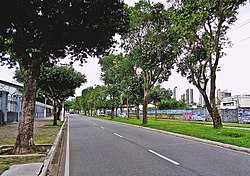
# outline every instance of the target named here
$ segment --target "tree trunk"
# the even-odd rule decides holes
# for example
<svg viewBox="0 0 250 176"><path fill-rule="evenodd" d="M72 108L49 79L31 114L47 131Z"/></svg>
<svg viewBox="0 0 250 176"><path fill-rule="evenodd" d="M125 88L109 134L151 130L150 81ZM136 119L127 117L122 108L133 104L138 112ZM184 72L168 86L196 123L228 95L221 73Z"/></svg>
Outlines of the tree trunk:
<svg viewBox="0 0 250 176"><path fill-rule="evenodd" d="M129 118L129 101L128 96L127 94L126 101L127 112L126 117L128 121Z"/></svg>
<svg viewBox="0 0 250 176"><path fill-rule="evenodd" d="M147 111L148 107L148 101L150 93L150 90L145 90L144 93L143 109L143 123L142 124L144 125L148 123Z"/></svg>
<svg viewBox="0 0 250 176"><path fill-rule="evenodd" d="M215 107L215 109L214 107L212 111L213 113L213 127L216 128L222 128L223 127L220 115L217 107Z"/></svg>
<svg viewBox="0 0 250 176"><path fill-rule="evenodd" d="M26 73L25 78L23 94L22 107L22 114L19 123L18 129L18 133L13 151L13 153L20 153L18 154L27 153L31 153L35 151L34 137L34 126L35 106L36 99L37 83L37 78L39 74L39 73L36 69L30 68L28 68Z"/></svg>
<svg viewBox="0 0 250 176"><path fill-rule="evenodd" d="M60 120L61 110L62 112L62 106L58 106L57 111L57 120Z"/></svg>
<svg viewBox="0 0 250 176"><path fill-rule="evenodd" d="M53 102L53 118L54 116L53 120L54 118L53 122L53 126L57 126L57 104L55 100Z"/></svg>
<svg viewBox="0 0 250 176"><path fill-rule="evenodd" d="M210 114L213 120L213 127L216 128L221 128L223 127L222 124L221 118L216 105L216 95L215 97L216 91L216 68L212 68L214 69L211 69L211 82L210 80L211 85L210 96L210 100L211 108L212 106L211 112Z"/></svg>
<svg viewBox="0 0 250 176"><path fill-rule="evenodd" d="M156 101L154 105L155 105L155 121L157 118L157 108Z"/></svg>
<svg viewBox="0 0 250 176"><path fill-rule="evenodd" d="M111 120L115 119L114 118L114 106L112 106L111 109Z"/></svg>
<svg viewBox="0 0 250 176"><path fill-rule="evenodd" d="M59 108L56 115L56 119L59 120L60 120L60 117L62 110Z"/></svg>
<svg viewBox="0 0 250 176"><path fill-rule="evenodd" d="M223 127L220 115L218 111L218 107L217 109L216 104L211 104L211 101L209 101L208 97L205 91L202 92L201 90L200 92L202 95L204 99L206 106L207 109L213 121L213 127L216 128L221 128Z"/></svg>
<svg viewBox="0 0 250 176"><path fill-rule="evenodd" d="M136 105L136 118L139 119L140 119L140 112L139 105Z"/></svg>
<svg viewBox="0 0 250 176"><path fill-rule="evenodd" d="M118 107L115 108L116 111L115 116L118 117Z"/></svg>

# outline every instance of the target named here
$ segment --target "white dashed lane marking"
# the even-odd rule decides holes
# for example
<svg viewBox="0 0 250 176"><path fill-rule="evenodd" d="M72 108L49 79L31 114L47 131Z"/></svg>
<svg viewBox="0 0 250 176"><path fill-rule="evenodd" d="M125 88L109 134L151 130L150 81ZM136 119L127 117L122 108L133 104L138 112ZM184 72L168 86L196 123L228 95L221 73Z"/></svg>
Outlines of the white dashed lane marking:
<svg viewBox="0 0 250 176"><path fill-rule="evenodd" d="M149 152L154 154L159 157L172 163L176 165L180 165L181 164L177 162L162 155L152 150L148 150Z"/></svg>
<svg viewBox="0 0 250 176"><path fill-rule="evenodd" d="M115 135L121 138L122 138L124 137L116 133L112 133Z"/></svg>

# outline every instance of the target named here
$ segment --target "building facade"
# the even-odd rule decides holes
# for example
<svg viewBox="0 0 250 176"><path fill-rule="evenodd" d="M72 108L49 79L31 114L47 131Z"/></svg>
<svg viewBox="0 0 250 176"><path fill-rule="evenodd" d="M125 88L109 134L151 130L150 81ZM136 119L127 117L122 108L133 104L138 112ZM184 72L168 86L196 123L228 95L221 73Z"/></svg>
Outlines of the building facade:
<svg viewBox="0 0 250 176"><path fill-rule="evenodd" d="M223 98L223 99L220 105L220 109L221 115L224 121L233 122L246 123L250 123L250 95L244 94L242 95L237 95L230 97Z"/></svg>
<svg viewBox="0 0 250 176"><path fill-rule="evenodd" d="M21 105L22 91L23 87L20 85L15 84L0 80L0 123L6 123L15 121L19 121L19 120L21 113ZM35 117L38 118L51 116L53 107L45 104L43 103L36 102L35 110Z"/></svg>
<svg viewBox="0 0 250 176"><path fill-rule="evenodd" d="M192 105L194 102L194 100L193 89L190 88L186 90L186 99L185 100L188 105Z"/></svg>

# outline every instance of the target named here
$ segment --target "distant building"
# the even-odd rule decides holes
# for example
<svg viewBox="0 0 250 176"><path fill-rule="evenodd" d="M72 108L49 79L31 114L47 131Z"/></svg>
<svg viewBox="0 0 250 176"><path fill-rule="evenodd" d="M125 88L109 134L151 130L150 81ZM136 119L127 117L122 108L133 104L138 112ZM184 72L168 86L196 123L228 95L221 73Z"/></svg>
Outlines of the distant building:
<svg viewBox="0 0 250 176"><path fill-rule="evenodd" d="M20 117L21 109L21 103L23 86L8 82L1 80L0 81L0 124L9 122L18 121ZM51 116L53 107L43 103L37 102L36 101L35 113L35 117L38 118L46 116Z"/></svg>
<svg viewBox="0 0 250 176"><path fill-rule="evenodd" d="M219 88L217 91L217 102L215 103L220 104L222 102L223 98L231 97L232 96L230 91L229 93L227 89L223 91L222 92Z"/></svg>
<svg viewBox="0 0 250 176"><path fill-rule="evenodd" d="M250 95L242 94L244 95L236 95L232 97L227 97L223 98L223 99L220 105L221 105L220 108L223 109L229 109L246 108L250 108Z"/></svg>
<svg viewBox="0 0 250 176"><path fill-rule="evenodd" d="M177 101L177 88L176 86L173 90L173 99L176 99Z"/></svg>
<svg viewBox="0 0 250 176"><path fill-rule="evenodd" d="M181 100L184 101L186 100L186 95L184 94L181 95Z"/></svg>
<svg viewBox="0 0 250 176"><path fill-rule="evenodd" d="M190 89L190 88L186 90L186 99L185 99L187 104L190 105L192 105L194 102L193 89Z"/></svg>
<svg viewBox="0 0 250 176"><path fill-rule="evenodd" d="M250 95L242 94L244 95L236 95L232 97L227 97L223 99L220 105L220 114L222 118L223 121L228 122L248 123L250 123Z"/></svg>
<svg viewBox="0 0 250 176"><path fill-rule="evenodd" d="M205 102L203 97L202 94L199 94L199 104L202 108L203 107L205 106Z"/></svg>

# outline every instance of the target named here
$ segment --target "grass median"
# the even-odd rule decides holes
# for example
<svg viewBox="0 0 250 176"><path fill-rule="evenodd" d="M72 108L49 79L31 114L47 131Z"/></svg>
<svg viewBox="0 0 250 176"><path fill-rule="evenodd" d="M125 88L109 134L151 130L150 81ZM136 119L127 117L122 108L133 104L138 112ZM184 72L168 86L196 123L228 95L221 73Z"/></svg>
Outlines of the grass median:
<svg viewBox="0 0 250 176"><path fill-rule="evenodd" d="M34 141L36 145L39 144L53 144L54 141L60 129L63 122L59 121L57 126L53 126L53 120L49 119L35 119L34 124ZM0 126L0 146L5 145L14 145L17 135L18 127L18 123L16 122L12 122L14 123L10 123ZM46 158L44 157L9 157L7 158L0 158L0 174L7 170L11 165L16 164L22 164L36 162L42 162Z"/></svg>
<svg viewBox="0 0 250 176"><path fill-rule="evenodd" d="M143 126L155 129L172 132L176 133L208 140L215 141L227 144L230 144L242 147L250 148L250 130L238 129L226 128L214 129L211 124L213 124L210 122L198 122L190 121L172 120L168 120L166 119L162 120L160 119L156 120L152 118L148 118L148 124L146 125L142 125L142 119L131 118L128 120L125 118L119 118L115 117L113 121L132 124L140 126ZM250 124L238 124L224 123L223 125L225 126L243 128L250 128ZM97 116L94 118L99 118L107 120L110 120L110 117Z"/></svg>

